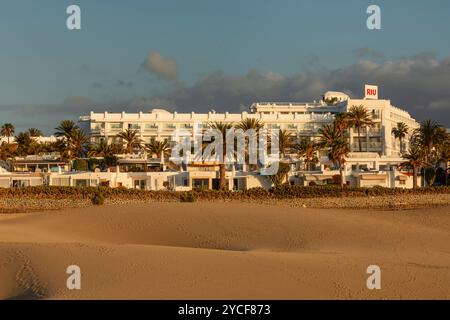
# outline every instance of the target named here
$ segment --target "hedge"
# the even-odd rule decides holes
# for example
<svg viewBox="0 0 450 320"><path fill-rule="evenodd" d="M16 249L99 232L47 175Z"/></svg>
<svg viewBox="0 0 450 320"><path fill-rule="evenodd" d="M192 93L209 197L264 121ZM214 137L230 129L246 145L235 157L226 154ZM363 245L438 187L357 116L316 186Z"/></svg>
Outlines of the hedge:
<svg viewBox="0 0 450 320"><path fill-rule="evenodd" d="M105 199L130 200L169 201L178 201L213 200L217 199L221 200L268 199L320 198L329 197L358 197L392 195L437 194L450 194L450 186L410 189L377 187L369 188L364 188L346 187L342 189L338 186L291 186L286 184L268 191L262 188L254 188L242 191L195 190L187 192L159 191L147 191L123 188L95 187L67 187L43 186L20 188L0 188L0 197L15 198L28 197L26 198L41 199L52 198L91 199L100 192Z"/></svg>

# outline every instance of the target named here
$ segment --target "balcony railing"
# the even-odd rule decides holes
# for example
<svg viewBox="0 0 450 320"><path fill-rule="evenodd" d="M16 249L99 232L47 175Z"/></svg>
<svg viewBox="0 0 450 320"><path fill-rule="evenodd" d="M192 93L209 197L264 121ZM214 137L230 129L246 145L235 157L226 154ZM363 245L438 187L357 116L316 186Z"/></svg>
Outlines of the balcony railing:
<svg viewBox="0 0 450 320"><path fill-rule="evenodd" d="M380 142L369 142L369 144L365 143L367 142L362 142L361 145L362 151L364 151L368 149L366 148L373 149L379 149L382 147L382 143ZM359 143L357 142L353 142L352 147L353 150L359 150Z"/></svg>
<svg viewBox="0 0 450 320"><path fill-rule="evenodd" d="M381 129L369 129L369 134L374 135L380 135L381 133Z"/></svg>

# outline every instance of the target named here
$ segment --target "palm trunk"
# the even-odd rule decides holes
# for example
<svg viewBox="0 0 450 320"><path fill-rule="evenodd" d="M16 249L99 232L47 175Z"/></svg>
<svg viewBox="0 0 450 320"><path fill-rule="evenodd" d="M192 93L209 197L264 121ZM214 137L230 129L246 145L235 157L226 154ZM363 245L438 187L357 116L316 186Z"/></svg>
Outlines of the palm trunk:
<svg viewBox="0 0 450 320"><path fill-rule="evenodd" d="M362 152L362 145L361 140L360 127L355 128L357 129L358 136L358 140L359 152Z"/></svg>
<svg viewBox="0 0 450 320"><path fill-rule="evenodd" d="M340 184L342 190L344 187L344 181L343 174L342 165L340 161L339 160L339 164L340 180Z"/></svg>
<svg viewBox="0 0 450 320"><path fill-rule="evenodd" d="M225 174L226 176L225 164L223 163L219 165L220 172L219 173L219 189L223 191L226 190L226 181Z"/></svg>
<svg viewBox="0 0 450 320"><path fill-rule="evenodd" d="M400 144L400 154L403 154L403 141L401 137L399 138Z"/></svg>
<svg viewBox="0 0 450 320"><path fill-rule="evenodd" d="M417 182L417 168L414 164L413 169L413 187L414 189L418 187Z"/></svg>

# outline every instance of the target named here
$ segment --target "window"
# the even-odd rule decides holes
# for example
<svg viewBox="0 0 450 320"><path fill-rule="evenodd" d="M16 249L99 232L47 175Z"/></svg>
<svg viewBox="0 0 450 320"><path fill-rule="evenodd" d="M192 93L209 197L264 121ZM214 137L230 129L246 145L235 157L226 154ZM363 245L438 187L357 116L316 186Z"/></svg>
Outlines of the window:
<svg viewBox="0 0 450 320"><path fill-rule="evenodd" d="M90 185L90 180L88 179L78 179L74 180L74 185L77 187L89 187Z"/></svg>
<svg viewBox="0 0 450 320"><path fill-rule="evenodd" d="M30 185L30 180L13 180L13 187L18 188L29 187Z"/></svg>
<svg viewBox="0 0 450 320"><path fill-rule="evenodd" d="M175 124L170 123L166 123L165 125L164 123L164 129L174 129L176 128Z"/></svg>
<svg viewBox="0 0 450 320"><path fill-rule="evenodd" d="M133 130L140 130L140 125L136 123L129 123L128 125L128 129Z"/></svg>
<svg viewBox="0 0 450 320"><path fill-rule="evenodd" d="M111 123L110 125L110 129L113 131L122 131L123 127L122 123Z"/></svg>
<svg viewBox="0 0 450 320"><path fill-rule="evenodd" d="M136 189L145 190L146 184L146 180L134 180L134 189Z"/></svg>
<svg viewBox="0 0 450 320"><path fill-rule="evenodd" d="M104 129L104 123L93 123L91 126L91 130L98 130L96 131Z"/></svg>
<svg viewBox="0 0 450 320"><path fill-rule="evenodd" d="M209 179L192 179L192 187L196 189L208 189L209 187Z"/></svg>
<svg viewBox="0 0 450 320"><path fill-rule="evenodd" d="M145 130L150 130L157 129L158 127L156 123L148 123L146 124L145 125Z"/></svg>
<svg viewBox="0 0 450 320"><path fill-rule="evenodd" d="M369 140L369 144L370 148L381 148L381 138L379 137L370 137Z"/></svg>
<svg viewBox="0 0 450 320"><path fill-rule="evenodd" d="M52 181L52 185L57 186L70 186L70 179L68 178L53 178Z"/></svg>
<svg viewBox="0 0 450 320"><path fill-rule="evenodd" d="M372 112L372 119L379 119L380 117L380 110L377 110L373 109Z"/></svg>

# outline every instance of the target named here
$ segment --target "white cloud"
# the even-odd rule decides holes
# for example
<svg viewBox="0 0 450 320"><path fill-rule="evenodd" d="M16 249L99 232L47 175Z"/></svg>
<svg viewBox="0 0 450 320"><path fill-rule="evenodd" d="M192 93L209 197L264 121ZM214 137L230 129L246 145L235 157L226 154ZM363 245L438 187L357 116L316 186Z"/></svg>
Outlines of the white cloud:
<svg viewBox="0 0 450 320"><path fill-rule="evenodd" d="M161 54L157 52L152 52L146 59L143 64L143 66L147 71L156 75L162 78L170 80L177 80L177 64L175 59L161 56Z"/></svg>

